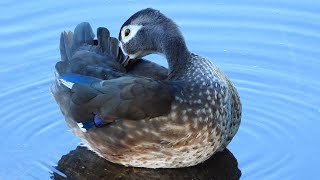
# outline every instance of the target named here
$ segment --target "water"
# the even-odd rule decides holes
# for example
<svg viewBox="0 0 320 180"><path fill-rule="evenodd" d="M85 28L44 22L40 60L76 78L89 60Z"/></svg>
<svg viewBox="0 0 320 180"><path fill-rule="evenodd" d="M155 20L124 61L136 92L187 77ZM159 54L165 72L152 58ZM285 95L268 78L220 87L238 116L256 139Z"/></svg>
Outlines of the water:
<svg viewBox="0 0 320 180"><path fill-rule="evenodd" d="M317 118L320 114L320 83L318 79L320 70L320 13L320 2L313 0L256 1L252 0L238 1L177 1L172 3L149 0L135 1L122 1L100 0L92 2L82 0L61 2L57 1L15 1L9 0L0 2L0 52L1 56L0 71L0 121L1 125L0 136L0 179L50 179L52 172L59 172L54 168L62 156L75 149L80 142L68 129L56 103L48 90L53 81L54 64L59 60L59 33L64 30L72 30L78 22L89 21L94 29L100 26L107 26L113 36L117 36L122 23L135 12L148 6L159 9L168 16L174 19L181 28L190 50L211 59L227 73L238 89L243 103L243 113L242 124L238 133L228 148L238 161L242 179L318 179L319 145L319 129L320 123ZM149 56L160 64L166 65L165 60L157 56Z"/></svg>

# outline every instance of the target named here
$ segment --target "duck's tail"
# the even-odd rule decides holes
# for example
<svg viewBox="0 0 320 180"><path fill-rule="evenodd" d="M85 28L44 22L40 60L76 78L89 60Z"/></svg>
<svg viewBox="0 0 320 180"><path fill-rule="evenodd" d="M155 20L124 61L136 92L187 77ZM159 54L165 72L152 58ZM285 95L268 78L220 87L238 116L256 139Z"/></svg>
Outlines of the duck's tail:
<svg viewBox="0 0 320 180"><path fill-rule="evenodd" d="M103 27L99 27L97 30L97 40L93 40L95 36L92 29L89 23L87 22L82 22L75 27L74 33L70 31L69 32L65 32L65 31L61 33L60 42L60 48L61 60L63 61L67 61L71 60L72 56L79 50L79 48L84 46L85 45L98 45L100 49L101 52L113 57L116 58L123 56L121 51L118 46L118 42L117 38L111 37L110 38L110 33L108 29Z"/></svg>
<svg viewBox="0 0 320 180"><path fill-rule="evenodd" d="M100 48L101 52L102 52L111 56L114 58L117 58L119 53L119 49L118 45L119 41L115 38L114 37L110 37L110 33L108 29L103 27L99 27L97 30L97 34L98 44Z"/></svg>
<svg viewBox="0 0 320 180"><path fill-rule="evenodd" d="M84 45L93 45L94 43L94 38L95 36L89 23L87 22L83 22L76 26L74 33L70 32L63 32L61 33L60 42L60 48L61 60L64 61L69 61L77 50L79 50L80 47Z"/></svg>
<svg viewBox="0 0 320 180"><path fill-rule="evenodd" d="M104 79L112 75L107 70L113 69L125 72L125 70L121 64L122 52L119 48L117 39L113 37L110 37L110 33L108 29L100 26L97 30L97 40L94 39L95 36L89 23L87 22L83 22L78 24L74 30L74 32L62 32L60 39L60 47L61 61L57 62L55 67L57 77L63 74L69 73L73 73L91 76Z"/></svg>

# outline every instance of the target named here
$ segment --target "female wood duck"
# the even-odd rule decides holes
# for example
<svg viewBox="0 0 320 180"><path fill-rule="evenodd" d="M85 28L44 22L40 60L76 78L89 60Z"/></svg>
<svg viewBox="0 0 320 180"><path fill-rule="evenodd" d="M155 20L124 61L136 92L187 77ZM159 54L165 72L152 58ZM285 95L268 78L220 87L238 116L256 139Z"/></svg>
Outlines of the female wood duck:
<svg viewBox="0 0 320 180"><path fill-rule="evenodd" d="M241 104L237 91L225 74L209 60L189 52L182 35L175 23L157 10L148 8L140 11L131 16L122 26L119 35L120 46L126 57L123 64L127 69L122 66L117 59L118 50L116 40L109 37L108 31L102 28L98 29L98 46L94 43L92 29L88 23L82 23L76 28L74 33L63 33L61 37L61 51L62 61L57 64L57 79L52 91L69 125L91 150L109 161L127 166L154 168L172 168L192 166L204 161L216 152L224 149L235 135L240 125L241 113ZM168 70L153 63L145 61L136 64L128 69L130 63L152 53L163 54L168 62ZM82 126L83 131L78 127L77 123ZM80 75L70 74L75 73Z"/></svg>

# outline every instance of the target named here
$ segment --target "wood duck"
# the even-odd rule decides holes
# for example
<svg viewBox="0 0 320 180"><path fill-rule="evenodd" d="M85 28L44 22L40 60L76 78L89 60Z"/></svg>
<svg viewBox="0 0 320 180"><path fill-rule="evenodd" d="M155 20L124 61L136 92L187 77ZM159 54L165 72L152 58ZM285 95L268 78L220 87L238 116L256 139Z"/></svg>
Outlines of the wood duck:
<svg viewBox="0 0 320 180"><path fill-rule="evenodd" d="M118 55L121 51L117 47L117 42L114 38L110 38L107 30L103 28L98 29L98 45L95 45L94 37L89 23L83 23L77 26L74 33L63 33L61 37L61 53L62 61L56 65L57 74L56 82L52 89L54 95L69 125L78 136L83 140L87 147L109 161L127 166L154 168L174 168L192 166L205 161L216 152L221 151L228 145L239 129L241 118L241 103L237 91L226 75L215 65L209 60L190 52L178 27L174 22L159 11L149 8L140 11L131 16L121 27L119 35L119 42L121 49L125 55L122 65ZM142 61L129 68L130 63L152 53L162 54L166 57L168 64L168 69L147 61ZM76 125L81 124L81 129Z"/></svg>

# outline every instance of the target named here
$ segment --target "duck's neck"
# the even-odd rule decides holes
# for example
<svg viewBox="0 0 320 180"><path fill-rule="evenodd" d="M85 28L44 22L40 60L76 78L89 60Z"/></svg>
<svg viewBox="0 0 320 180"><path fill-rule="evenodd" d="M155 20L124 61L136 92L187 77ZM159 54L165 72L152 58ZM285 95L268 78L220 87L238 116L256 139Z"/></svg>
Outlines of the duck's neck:
<svg viewBox="0 0 320 180"><path fill-rule="evenodd" d="M172 37L167 41L163 43L162 53L164 54L167 60L169 68L169 73L168 75L169 79L174 77L183 75L185 70L187 66L187 64L189 64L191 60L191 54L187 48L184 40L183 37L176 36L178 37Z"/></svg>

